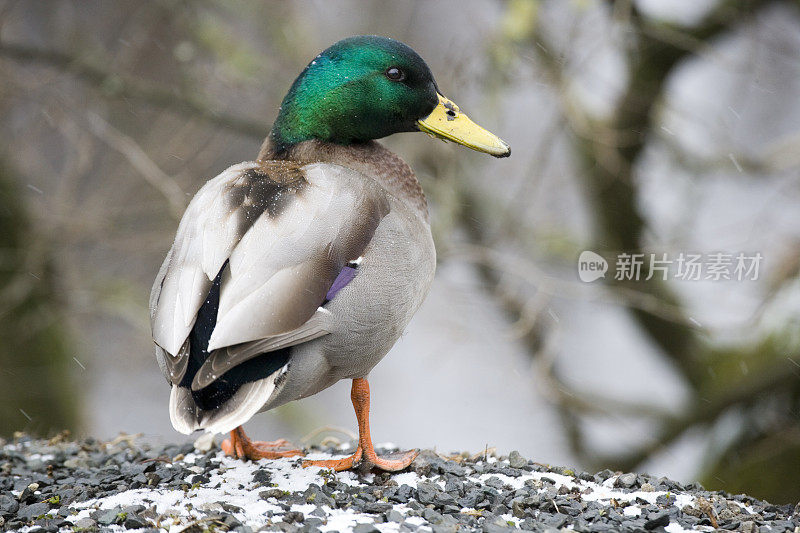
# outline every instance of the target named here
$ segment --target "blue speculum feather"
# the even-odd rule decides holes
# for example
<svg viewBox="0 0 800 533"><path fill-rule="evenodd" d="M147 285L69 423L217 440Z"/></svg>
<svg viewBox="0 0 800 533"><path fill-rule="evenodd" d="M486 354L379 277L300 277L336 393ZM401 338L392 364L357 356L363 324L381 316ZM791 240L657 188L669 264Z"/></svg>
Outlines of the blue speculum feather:
<svg viewBox="0 0 800 533"><path fill-rule="evenodd" d="M338 275L326 295L326 301L330 301L335 297L337 293L353 280L357 272L356 268L348 266L345 266Z"/></svg>

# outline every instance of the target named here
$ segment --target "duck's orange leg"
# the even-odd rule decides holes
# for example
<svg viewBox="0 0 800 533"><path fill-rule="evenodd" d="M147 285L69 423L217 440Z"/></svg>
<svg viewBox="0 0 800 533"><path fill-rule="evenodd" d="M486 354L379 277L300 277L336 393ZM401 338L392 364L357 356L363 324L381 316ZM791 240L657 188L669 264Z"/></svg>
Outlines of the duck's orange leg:
<svg viewBox="0 0 800 533"><path fill-rule="evenodd" d="M370 434L369 421L370 393L369 384L366 378L358 378L352 380L351 398L357 418L359 430L359 445L353 455L339 460L307 460L302 463L304 467L314 466L332 469L338 471L349 469L361 461L386 471L398 471L408 467L418 454L416 450L405 452L400 459L389 460L378 457L374 449Z"/></svg>
<svg viewBox="0 0 800 533"><path fill-rule="evenodd" d="M252 441L247 437L241 425L231 432L230 437L222 442L221 447L225 454L242 459L258 460L259 459L274 459L304 455L302 451L298 449L279 449L289 444L287 440L281 439L274 441Z"/></svg>

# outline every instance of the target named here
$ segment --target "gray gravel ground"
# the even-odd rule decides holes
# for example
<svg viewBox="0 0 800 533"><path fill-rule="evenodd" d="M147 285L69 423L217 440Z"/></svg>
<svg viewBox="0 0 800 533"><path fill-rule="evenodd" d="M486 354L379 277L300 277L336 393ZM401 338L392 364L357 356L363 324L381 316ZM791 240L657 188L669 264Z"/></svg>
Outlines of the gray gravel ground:
<svg viewBox="0 0 800 533"><path fill-rule="evenodd" d="M774 505L746 496L706 491L697 483L686 485L667 479L632 473L622 474L605 470L594 475L535 463L514 452L508 457L461 456L447 458L425 450L407 472L396 474L361 472L334 473L317 468L301 468L298 458L250 463L224 457L216 446L203 453L192 445L156 447L141 446L128 437L104 444L92 439L76 442L60 439L48 441L21 437L12 443L0 443L0 528L11 531L239 531L355 531L359 533L378 531L503 531L514 528L535 531L573 530L582 532L720 530L754 532L800 532L800 505ZM312 449L312 458L323 458L353 450Z"/></svg>

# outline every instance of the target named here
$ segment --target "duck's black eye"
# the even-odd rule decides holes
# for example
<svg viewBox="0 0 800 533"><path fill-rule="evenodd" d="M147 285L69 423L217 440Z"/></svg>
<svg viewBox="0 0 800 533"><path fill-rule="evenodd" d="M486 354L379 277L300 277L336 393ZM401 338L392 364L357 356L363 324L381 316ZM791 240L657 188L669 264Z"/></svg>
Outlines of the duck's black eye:
<svg viewBox="0 0 800 533"><path fill-rule="evenodd" d="M396 67L391 67L386 70L385 74L387 78L393 81L399 82L405 80L405 73L400 68Z"/></svg>

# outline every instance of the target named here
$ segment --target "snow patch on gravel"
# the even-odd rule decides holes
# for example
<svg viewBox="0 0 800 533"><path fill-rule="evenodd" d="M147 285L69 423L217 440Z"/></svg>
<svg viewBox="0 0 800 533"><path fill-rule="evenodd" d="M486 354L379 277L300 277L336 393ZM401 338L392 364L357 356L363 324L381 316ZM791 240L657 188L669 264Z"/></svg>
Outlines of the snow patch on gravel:
<svg viewBox="0 0 800 533"><path fill-rule="evenodd" d="M326 480L321 474L351 486L357 486L362 483L354 472L332 472L317 468L300 468L297 459L264 460L257 462L245 462L227 457L220 451L215 458L220 462L206 484L185 491L145 488L129 490L107 497L90 500L74 505L79 512L75 519L88 518L93 511L140 504L147 507L154 506L161 517L160 526L171 533L176 533L205 518L210 510L221 501L241 509L230 511L242 523L254 529L262 527L286 513L275 498L262 499L258 493L265 489L252 481L257 470L264 469L270 471L273 487L288 492L303 492L312 484L322 485ZM625 492L613 486L617 478L613 477L600 484L550 472L533 472L517 477L500 474L467 475L472 481L484 484L493 477L516 490L524 487L527 481L553 480L556 486L579 491L584 501L597 501L610 505L641 500L654 504L658 497L668 493L661 491L645 492L641 491ZM318 527L322 531L347 531L361 523L372 524L382 532L398 532L400 524L395 522L375 523L375 515L321 506L325 513L326 524ZM414 472L404 472L391 477L397 484L417 487L420 481L430 482L431 478L424 478ZM687 494L678 494L674 505L679 508L693 504L696 498ZM642 514L642 504L630 504L623 509L624 516L637 517ZM289 510L307 515L318 507L313 504L293 504ZM413 516L405 519L408 524L420 526L427 522L421 517ZM674 521L665 528L671 533L687 531ZM313 453L306 457L312 459L330 459L336 457L322 453ZM182 461L189 465L195 464L195 454L188 454ZM520 520L508 514L501 517L508 522L517 525ZM405 505L395 505L394 509L405 515ZM113 531L126 531L121 525L111 525ZM373 474L368 474L361 480L370 482ZM445 483L439 480L438 485L444 490ZM547 493L542 487L538 493Z"/></svg>
<svg viewBox="0 0 800 533"><path fill-rule="evenodd" d="M513 451L508 458L460 456L449 458L424 450L408 471L399 474L334 472L316 467L302 468L300 458L246 462L226 457L217 448L206 451L173 445L157 449L139 448L126 438L115 443L33 441L0 447L0 462L10 473L0 491L0 529L28 532L39 526L50 531L84 528L119 532L151 526L170 533L208 529L250 531L266 527L272 530L348 531L363 523L362 531L398 532L464 529L492 531L545 528L591 530L648 529L672 532L711 531L713 522L723 528L800 526L800 520L792 506L776 506L745 496L733 496L642 474L616 474L608 470L593 475L531 462ZM345 447L327 447L325 454L315 447L305 458L334 459L347 451Z"/></svg>
<svg viewBox="0 0 800 533"><path fill-rule="evenodd" d="M111 509L133 505L155 506L158 513L165 516L160 525L171 533L176 533L189 526L192 522L203 519L214 505L221 501L242 509L230 512L244 524L256 529L266 525L272 516L286 513L273 497L268 500L260 499L259 492L263 489L253 482L254 473L260 469L268 469L272 474L273 487L288 492L303 492L312 483L323 484L324 480L319 474L320 468L299 468L295 459L262 460L258 462L245 462L228 457L219 451L217 458L221 463L205 485L188 490L136 489L121 492L112 496L91 500L75 505L80 511L75 519L88 518L93 511L99 509ZM363 522L372 524L375 515L355 513L323 506L326 513L327 524L319 528L323 531L337 530L346 531ZM330 473L340 482L353 486L361 485L355 473L349 472ZM316 506L312 504L291 505L291 511L307 514L315 510ZM382 531L398 531L400 524L388 523L375 526ZM334 457L328 454L315 453L307 455L307 459L330 459ZM189 453L182 461L192 465L197 457ZM111 525L113 531L125 531L124 527Z"/></svg>

